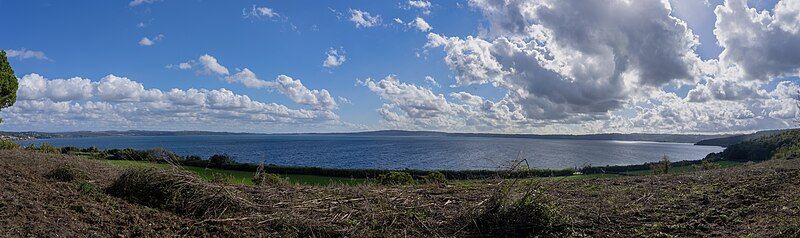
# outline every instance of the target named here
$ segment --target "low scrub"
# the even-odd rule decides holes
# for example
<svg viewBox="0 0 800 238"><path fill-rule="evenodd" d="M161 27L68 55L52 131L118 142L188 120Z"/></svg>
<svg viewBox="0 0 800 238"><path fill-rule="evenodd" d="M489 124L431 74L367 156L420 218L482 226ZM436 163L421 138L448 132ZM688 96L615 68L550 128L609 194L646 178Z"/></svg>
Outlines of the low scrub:
<svg viewBox="0 0 800 238"><path fill-rule="evenodd" d="M551 203L546 200L543 195L535 190L530 190L517 199L511 199L508 191L499 191L488 200L483 203L482 207L464 216L457 221L461 224L462 236L489 237L558 237L569 236L570 229L566 220Z"/></svg>
<svg viewBox="0 0 800 238"><path fill-rule="evenodd" d="M672 166L672 164L667 156L665 156L667 155L663 156L659 162L651 164L650 167L654 174L668 174L670 169Z"/></svg>
<svg viewBox="0 0 800 238"><path fill-rule="evenodd" d="M149 168L127 170L118 177L106 191L110 195L122 198L135 203L174 212L178 214L199 217L217 217L233 212L244 211L250 204L238 194L220 185L205 182L188 172L176 170L164 170Z"/></svg>
<svg viewBox="0 0 800 238"><path fill-rule="evenodd" d="M26 147L25 146L25 150L36 151L47 153L59 153L61 152L60 148L51 145L47 143L42 143L38 148L35 144L31 144Z"/></svg>
<svg viewBox="0 0 800 238"><path fill-rule="evenodd" d="M69 166L62 166L48 172L45 176L46 178L58 181L65 182L70 182L85 179L86 176L84 172L76 168Z"/></svg>
<svg viewBox="0 0 800 238"><path fill-rule="evenodd" d="M414 180L410 173L397 171L392 171L387 173L379 175L377 179L380 184L387 185L400 185L413 184Z"/></svg>
<svg viewBox="0 0 800 238"><path fill-rule="evenodd" d="M281 186L289 184L288 183L287 179L283 178L276 174L268 173L264 172L264 165L260 164L257 170L252 179L253 184L260 186L261 185L277 185Z"/></svg>
<svg viewBox="0 0 800 238"><path fill-rule="evenodd" d="M442 173L438 171L435 171L431 172L427 175L423 177L426 182L431 183L445 183L448 181L447 180L446 176Z"/></svg>
<svg viewBox="0 0 800 238"><path fill-rule="evenodd" d="M6 150L19 149L20 147L20 145L10 140L0 139L0 150Z"/></svg>

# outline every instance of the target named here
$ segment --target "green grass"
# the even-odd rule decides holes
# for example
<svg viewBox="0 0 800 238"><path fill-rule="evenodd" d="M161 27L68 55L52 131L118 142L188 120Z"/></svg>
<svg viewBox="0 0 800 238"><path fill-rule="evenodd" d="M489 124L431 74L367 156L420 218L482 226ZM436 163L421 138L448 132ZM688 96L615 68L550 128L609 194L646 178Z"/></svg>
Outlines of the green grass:
<svg viewBox="0 0 800 238"><path fill-rule="evenodd" d="M673 167L669 169L669 173L680 173L696 171L694 165L687 165L681 166ZM744 164L745 163L733 161L717 161L712 163L720 165L720 168L723 168L737 166ZM625 172L621 174L629 175L649 175L653 174L653 170L650 169L646 170L640 170Z"/></svg>
<svg viewBox="0 0 800 238"><path fill-rule="evenodd" d="M210 181L215 176L221 176L225 182L232 184L238 184L251 185L253 184L251 180L254 174L250 172L227 170L187 166L183 166L183 168L196 174L202 178ZM281 177L287 178L290 183L309 185L322 185L339 184L352 185L364 183L368 181L367 179L356 179L333 177L310 175L284 174L280 174ZM127 167L150 167L169 168L168 164L153 163L140 161L118 160L105 160L107 163L118 166Z"/></svg>

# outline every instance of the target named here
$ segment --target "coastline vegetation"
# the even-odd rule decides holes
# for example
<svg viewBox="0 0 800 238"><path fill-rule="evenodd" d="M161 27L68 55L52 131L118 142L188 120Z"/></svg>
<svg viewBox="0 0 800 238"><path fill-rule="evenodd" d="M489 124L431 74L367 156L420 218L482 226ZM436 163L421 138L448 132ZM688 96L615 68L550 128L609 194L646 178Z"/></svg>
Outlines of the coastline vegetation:
<svg viewBox="0 0 800 238"><path fill-rule="evenodd" d="M89 230L97 234L120 232L130 235L167 236L179 230L186 236L356 237L393 236L442 237L569 237L622 236L627 237L714 236L731 237L773 235L797 236L800 232L800 200L796 195L800 190L800 165L795 158L799 134L784 134L730 149L754 151L768 160L757 163L729 160L725 151L698 161L669 162L667 156L658 162L640 165L574 168L560 176L550 171L534 170L521 166L502 171L491 171L494 177L487 177L475 171L353 170L344 172L331 169L283 167L272 165L238 164L231 156L217 155L206 158L195 156L179 156L163 149L141 150L106 150L40 145L0 150L0 162L10 165L0 176L9 181L0 196L20 198L1 201L0 212L34 206L51 214L61 214L72 223L63 224L38 212L0 217L8 234L33 235L30 231L47 233L43 226L54 226L68 236ZM351 186L342 183L328 183L324 186L310 186L291 177L313 175L280 173L274 171L324 172L339 175L376 175L364 178L319 176L329 181L333 178L362 181ZM459 176L481 179L460 180ZM527 179L539 174L546 178ZM31 228L20 224L37 224ZM782 144L773 147L770 142ZM233 168L254 170L229 170Z"/></svg>

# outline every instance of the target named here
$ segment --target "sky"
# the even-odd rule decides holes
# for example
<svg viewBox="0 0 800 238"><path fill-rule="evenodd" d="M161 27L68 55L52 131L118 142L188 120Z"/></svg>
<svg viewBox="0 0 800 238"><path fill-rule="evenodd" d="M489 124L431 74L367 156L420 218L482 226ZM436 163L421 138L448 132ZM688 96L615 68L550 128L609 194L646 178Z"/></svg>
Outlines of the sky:
<svg viewBox="0 0 800 238"><path fill-rule="evenodd" d="M69 1L0 1L0 21L6 22L0 42L20 82L16 105L0 110L0 131L147 130L193 130L278 133L295 132L336 132L393 129L463 132L565 134L608 133L729 133L794 127L798 123L800 91L800 0L706 0L618 0L304 1L223 1L197 0Z"/></svg>

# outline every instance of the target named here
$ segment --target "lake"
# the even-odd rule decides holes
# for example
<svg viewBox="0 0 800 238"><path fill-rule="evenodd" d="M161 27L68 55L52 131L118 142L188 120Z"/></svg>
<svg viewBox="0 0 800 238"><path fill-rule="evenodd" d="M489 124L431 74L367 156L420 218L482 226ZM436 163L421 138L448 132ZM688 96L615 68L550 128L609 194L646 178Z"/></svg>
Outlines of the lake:
<svg viewBox="0 0 800 238"><path fill-rule="evenodd" d="M508 138L409 136L307 135L195 135L191 136L128 136L45 139L17 142L22 145L48 143L56 146L97 147L101 149L126 148L145 149L161 147L182 155L197 155L206 158L214 154L231 154L238 162L264 163L291 166L307 166L337 168L417 169L434 170L490 169L505 169L513 159L525 158L533 168L559 169L587 165L627 165L658 161L666 154L672 161L702 159L709 153L722 151L723 147L709 146L697 146L685 143L639 142L627 141Z"/></svg>

